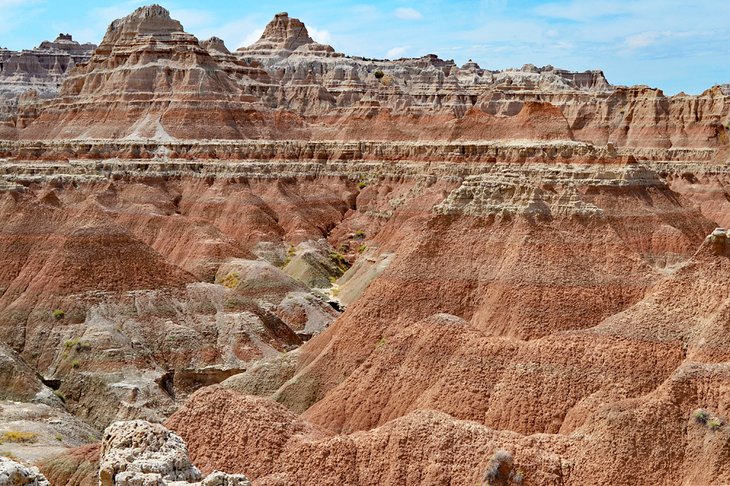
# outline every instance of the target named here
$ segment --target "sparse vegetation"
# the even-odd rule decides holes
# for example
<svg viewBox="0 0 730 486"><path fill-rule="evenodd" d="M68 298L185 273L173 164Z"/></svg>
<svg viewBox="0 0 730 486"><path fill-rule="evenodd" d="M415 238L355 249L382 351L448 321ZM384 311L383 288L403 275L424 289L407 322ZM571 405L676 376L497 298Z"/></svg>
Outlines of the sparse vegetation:
<svg viewBox="0 0 730 486"><path fill-rule="evenodd" d="M79 368L81 364L79 360L75 359L74 359L71 364L72 369L77 369Z"/></svg>
<svg viewBox="0 0 730 486"><path fill-rule="evenodd" d="M64 319L65 315L65 313L63 310L59 309L56 309L52 311L52 315L56 320L60 320Z"/></svg>
<svg viewBox="0 0 730 486"><path fill-rule="evenodd" d="M53 394L63 402L65 403L65 397L64 393L59 390L55 390L54 389Z"/></svg>
<svg viewBox="0 0 730 486"><path fill-rule="evenodd" d="M233 289L237 287L240 283L240 275L236 272L231 272L222 279L221 278L220 284L224 286L229 289Z"/></svg>
<svg viewBox="0 0 730 486"><path fill-rule="evenodd" d="M485 473L484 480L487 485L491 485L501 483L506 483L508 479L512 476L512 471L514 463L513 456L510 452L503 449L500 449L493 454L490 460Z"/></svg>
<svg viewBox="0 0 730 486"><path fill-rule="evenodd" d="M16 455L9 451L4 451L0 450L0 456L4 457L13 461L20 463L22 463L22 462Z"/></svg>
<svg viewBox="0 0 730 486"><path fill-rule="evenodd" d="M362 230L358 230L354 232L354 238L359 239L364 239L366 235L364 231Z"/></svg>
<svg viewBox="0 0 730 486"><path fill-rule="evenodd" d="M716 417L711 417L707 422L707 427L711 429L711 430L715 430L719 428L723 425L722 420Z"/></svg>
<svg viewBox="0 0 730 486"><path fill-rule="evenodd" d="M695 421L700 424L705 425L706 425L711 416L710 415L706 410L702 409L697 409L692 415Z"/></svg>
<svg viewBox="0 0 730 486"><path fill-rule="evenodd" d="M367 246L365 245L360 245L358 248L358 253L362 253L366 251L367 250Z"/></svg>
<svg viewBox="0 0 730 486"><path fill-rule="evenodd" d="M87 342L83 341L79 338L75 338L67 341L63 344L66 350L74 350L77 352L83 352L91 350L91 345Z"/></svg>
<svg viewBox="0 0 730 486"><path fill-rule="evenodd" d="M359 190L365 189L363 188L367 187L367 183L364 181L360 181L357 186Z"/></svg>
<svg viewBox="0 0 730 486"><path fill-rule="evenodd" d="M283 262L281 266L284 267L288 265L296 254L296 248L294 245L290 245L288 250L286 259Z"/></svg>
<svg viewBox="0 0 730 486"><path fill-rule="evenodd" d="M377 78L375 79L381 80L385 75L385 74L382 70L378 70L376 72L375 70L374 76Z"/></svg>
<svg viewBox="0 0 730 486"><path fill-rule="evenodd" d="M7 431L0 435L0 443L32 443L36 442L37 438L37 434L32 432L28 432L18 431L10 430L12 431Z"/></svg>
<svg viewBox="0 0 730 486"><path fill-rule="evenodd" d="M711 414L706 410L702 409L697 409L692 413L692 417L696 423L705 426L711 430L717 430L724 425L724 421L719 417L715 416Z"/></svg>
<svg viewBox="0 0 730 486"><path fill-rule="evenodd" d="M344 273L349 267L349 264L345 258L341 253L337 252L330 252L329 255L330 259L337 265L338 269Z"/></svg>
<svg viewBox="0 0 730 486"><path fill-rule="evenodd" d="M55 436L55 440L61 442L63 441L63 438L61 434L56 434Z"/></svg>

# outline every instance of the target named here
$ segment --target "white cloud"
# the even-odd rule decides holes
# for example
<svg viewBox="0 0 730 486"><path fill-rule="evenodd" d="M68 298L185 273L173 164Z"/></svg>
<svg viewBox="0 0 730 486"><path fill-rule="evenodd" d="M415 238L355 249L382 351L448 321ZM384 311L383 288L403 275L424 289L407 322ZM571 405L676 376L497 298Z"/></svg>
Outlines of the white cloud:
<svg viewBox="0 0 730 486"><path fill-rule="evenodd" d="M397 8L394 12L395 16L400 19L405 20L419 20L423 18L423 15L418 11L412 8L404 7L400 7L402 8Z"/></svg>
<svg viewBox="0 0 730 486"><path fill-rule="evenodd" d="M260 39L263 34L265 27L261 27L255 29L248 34L243 40L240 47L245 47L249 46L253 44Z"/></svg>
<svg viewBox="0 0 730 486"><path fill-rule="evenodd" d="M329 44L332 39L330 32L326 30L320 30L313 26L307 26L307 29L311 38L317 42L323 44Z"/></svg>
<svg viewBox="0 0 730 486"><path fill-rule="evenodd" d="M638 49L650 46L656 43L658 38L657 33L651 32L647 32L629 36L626 40L625 45L630 49Z"/></svg>
<svg viewBox="0 0 730 486"><path fill-rule="evenodd" d="M396 58L403 57L406 52L410 49L411 46L400 46L398 47L394 47L387 51L386 56L388 58Z"/></svg>
<svg viewBox="0 0 730 486"><path fill-rule="evenodd" d="M201 28L207 27L216 23L216 17L212 12L198 9L175 9L171 11L171 17L181 22L186 32L191 32Z"/></svg>
<svg viewBox="0 0 730 486"><path fill-rule="evenodd" d="M192 33L202 40L215 36L223 39L228 49L233 51L241 47L246 47L256 42L263 34L264 28L259 24L250 18L243 18L230 21L222 25L214 24L200 30Z"/></svg>

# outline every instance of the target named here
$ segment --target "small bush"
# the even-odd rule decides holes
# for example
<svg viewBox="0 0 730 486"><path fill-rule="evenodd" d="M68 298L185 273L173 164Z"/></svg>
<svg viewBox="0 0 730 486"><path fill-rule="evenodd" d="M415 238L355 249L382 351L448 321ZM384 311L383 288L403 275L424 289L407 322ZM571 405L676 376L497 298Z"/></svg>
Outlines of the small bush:
<svg viewBox="0 0 730 486"><path fill-rule="evenodd" d="M59 309L56 309L52 311L52 316L57 320L61 320L65 317L65 313L63 310Z"/></svg>
<svg viewBox="0 0 730 486"><path fill-rule="evenodd" d="M0 437L0 442L17 443L32 443L36 442L37 438L37 434L31 432L15 431L5 431Z"/></svg>
<svg viewBox="0 0 730 486"><path fill-rule="evenodd" d="M354 232L354 237L357 239L364 239L366 235L364 231L362 230L358 230Z"/></svg>
<svg viewBox="0 0 730 486"><path fill-rule="evenodd" d="M712 430L714 430L719 429L723 424L721 420L720 419L716 417L711 417L707 422L706 426Z"/></svg>
<svg viewBox="0 0 730 486"><path fill-rule="evenodd" d="M349 268L349 264L345 258L341 253L337 252L330 252L329 255L330 259L336 264L340 271L345 272Z"/></svg>
<svg viewBox="0 0 730 486"><path fill-rule="evenodd" d="M366 251L367 250L367 246L365 245L360 245L358 248L358 253L362 253Z"/></svg>
<svg viewBox="0 0 730 486"><path fill-rule="evenodd" d="M491 485L499 482L504 483L510 478L514 462L512 454L504 449L500 449L494 453L490 459L484 478L486 484Z"/></svg>
<svg viewBox="0 0 730 486"><path fill-rule="evenodd" d="M72 361L71 365L72 369L77 369L79 368L81 364L80 361L75 359L75 360Z"/></svg>
<svg viewBox="0 0 730 486"><path fill-rule="evenodd" d="M64 393L59 390L55 390L54 389L53 394L63 402L65 403L66 398L65 397Z"/></svg>
<svg viewBox="0 0 730 486"><path fill-rule="evenodd" d="M223 278L219 283L229 289L233 289L237 287L240 283L240 275L236 272L231 272Z"/></svg>
<svg viewBox="0 0 730 486"><path fill-rule="evenodd" d="M694 412L693 413L693 417L696 422L705 426L710 418L710 415L708 411L701 409L699 409Z"/></svg>
<svg viewBox="0 0 730 486"><path fill-rule="evenodd" d="M385 74L382 70L379 70L375 71L374 75L378 80L382 79L385 75Z"/></svg>
<svg viewBox="0 0 730 486"><path fill-rule="evenodd" d="M83 352L91 350L91 346L89 342L83 341L79 338L73 338L75 339L68 340L64 343L64 347L68 350L73 349L78 352Z"/></svg>
<svg viewBox="0 0 730 486"><path fill-rule="evenodd" d="M367 187L367 183L364 181L360 181L357 186L359 190L360 188L361 190Z"/></svg>
<svg viewBox="0 0 730 486"><path fill-rule="evenodd" d="M63 441L63 438L61 434L56 434L55 436L55 440L61 442Z"/></svg>

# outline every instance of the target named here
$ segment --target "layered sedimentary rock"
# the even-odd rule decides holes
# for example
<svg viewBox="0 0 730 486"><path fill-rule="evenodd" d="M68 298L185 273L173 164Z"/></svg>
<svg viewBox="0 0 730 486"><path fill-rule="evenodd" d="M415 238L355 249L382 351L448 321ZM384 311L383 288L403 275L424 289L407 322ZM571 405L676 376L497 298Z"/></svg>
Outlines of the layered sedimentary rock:
<svg viewBox="0 0 730 486"><path fill-rule="evenodd" d="M696 96L680 94L669 98L659 90L646 87L612 87L600 71L575 73L548 66L541 68L529 65L514 70L490 71L471 62L461 67L432 55L416 59L374 60L346 56L312 40L303 24L285 13L277 14L256 43L231 53L220 38L200 43L160 6L145 7L114 23L90 61L67 76L57 100L41 103L28 99L13 124L29 128L5 134L4 138L53 139L246 139L391 140L414 141L456 140L461 141L526 139L575 140L618 147L716 149L726 143L729 112L727 90L718 86Z"/></svg>
<svg viewBox="0 0 730 486"><path fill-rule="evenodd" d="M254 45L233 51L219 37L200 42L159 6L149 6L113 23L91 59L66 73L59 96L47 101L28 95L12 124L14 140L0 141L0 331L4 395L74 414L100 430L118 420L166 421L166 426L124 421L109 428L102 446L90 444L42 462L43 473L56 484L120 484L163 483L244 484L243 473L257 484L710 484L730 481L727 458L728 310L729 90L722 85L700 95L667 97L652 87L612 87L600 71L573 73L547 66L493 72L470 62L461 67L434 55L390 61L348 57L314 41L299 20L279 13Z"/></svg>
<svg viewBox="0 0 730 486"><path fill-rule="evenodd" d="M55 97L64 78L75 66L87 62L96 46L90 43L80 44L67 34L60 34L55 41L44 41L37 48L18 52L0 48L0 138L13 138L17 128L23 128L29 118L34 118L37 110L42 101Z"/></svg>
<svg viewBox="0 0 730 486"><path fill-rule="evenodd" d="M194 36L184 32L181 24L170 18L168 11L158 5L139 9L129 16L112 23L100 45L86 65L78 68L66 78L57 99L44 109L24 138L122 138L166 140L172 138L248 138L261 135L258 130L267 130L253 113L256 99L249 93L258 82L241 73L229 73L202 47ZM267 116L273 128L277 121Z"/></svg>

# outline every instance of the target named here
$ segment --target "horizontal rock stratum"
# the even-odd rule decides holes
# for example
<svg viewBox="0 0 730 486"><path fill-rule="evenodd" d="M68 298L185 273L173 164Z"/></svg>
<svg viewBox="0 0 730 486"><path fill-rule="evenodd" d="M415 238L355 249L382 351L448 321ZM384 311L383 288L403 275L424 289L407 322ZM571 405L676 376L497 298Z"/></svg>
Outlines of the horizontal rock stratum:
<svg viewBox="0 0 730 486"><path fill-rule="evenodd" d="M179 484L498 485L700 485L729 483L730 247L730 88L720 84L696 96L666 96L657 88L612 86L600 71L570 72L550 66L491 71L471 62L461 66L432 54L416 59L376 60L348 56L313 40L301 20L279 12L252 46L228 46L218 37L201 41L155 4L112 22L99 46L77 45L68 34L23 54L0 51L0 424L0 459L12 484Z"/></svg>

